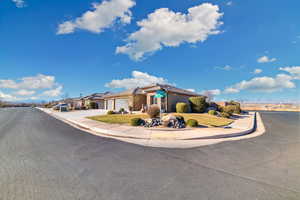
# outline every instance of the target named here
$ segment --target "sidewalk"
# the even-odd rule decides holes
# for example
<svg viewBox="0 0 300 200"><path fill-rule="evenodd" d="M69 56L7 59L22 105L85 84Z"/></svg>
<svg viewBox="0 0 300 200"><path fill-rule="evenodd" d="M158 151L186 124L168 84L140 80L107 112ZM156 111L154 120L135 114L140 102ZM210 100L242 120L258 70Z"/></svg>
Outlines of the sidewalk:
<svg viewBox="0 0 300 200"><path fill-rule="evenodd" d="M88 119L85 117L89 116L105 114L106 110L89 110L83 111L61 112L54 111L50 109L38 108L41 110L73 126L103 137L109 137L128 142L139 144L146 146L153 146L158 145L163 148L167 144L171 144L175 143L175 147L186 146L182 144L190 144L194 145L199 143L200 141L205 145L212 143L241 138L247 136L253 137L251 133L256 130L256 125L255 114L253 113L241 116L230 125L231 128L187 128L183 129L161 128L155 128L133 127L128 125L110 124L100 122ZM260 116L258 116L259 122L263 126ZM263 127L263 131L261 134L265 131Z"/></svg>

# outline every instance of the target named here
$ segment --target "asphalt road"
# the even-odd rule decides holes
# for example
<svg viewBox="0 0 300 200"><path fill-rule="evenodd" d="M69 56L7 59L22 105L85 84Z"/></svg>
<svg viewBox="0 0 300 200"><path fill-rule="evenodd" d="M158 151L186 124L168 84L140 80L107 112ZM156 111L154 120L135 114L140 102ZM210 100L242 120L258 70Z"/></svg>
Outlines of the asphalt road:
<svg viewBox="0 0 300 200"><path fill-rule="evenodd" d="M93 199L102 200L193 200L224 200L253 200L257 199L284 200L300 200L300 144L299 113L261 113L267 130L263 136L246 140L222 143L204 147L184 150L148 148L94 136L69 126L38 110L30 108L13 108L11 109L0 109L0 200L64 200L88 200Z"/></svg>

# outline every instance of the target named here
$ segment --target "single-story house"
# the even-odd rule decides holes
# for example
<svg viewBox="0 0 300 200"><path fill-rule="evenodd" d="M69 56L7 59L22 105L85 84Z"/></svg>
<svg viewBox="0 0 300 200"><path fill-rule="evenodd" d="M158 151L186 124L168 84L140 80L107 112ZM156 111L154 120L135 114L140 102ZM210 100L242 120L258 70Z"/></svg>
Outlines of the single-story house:
<svg viewBox="0 0 300 200"><path fill-rule="evenodd" d="M86 107L90 107L91 103L94 103L95 107L93 108L98 109L104 109L104 105L105 105L104 101L104 97L105 95L109 95L111 93L109 92L106 92L102 93L95 93L82 98L81 98L83 102L83 105Z"/></svg>
<svg viewBox="0 0 300 200"><path fill-rule="evenodd" d="M188 90L182 89L169 85L156 84L144 87L139 87L121 92L107 95L104 96L105 104L105 109L110 110L115 110L117 111L123 108L130 111L129 107L133 111L139 111L143 108L147 108L151 105L155 104L159 106L166 112L172 112L176 111L176 103L181 102L189 103L188 98L202 95L197 94ZM157 91L164 91L166 95L160 98L155 98Z"/></svg>
<svg viewBox="0 0 300 200"><path fill-rule="evenodd" d="M69 98L62 101L60 102L63 103L68 104L68 107L71 109L80 109L82 107L83 103L81 98L79 97L75 98Z"/></svg>

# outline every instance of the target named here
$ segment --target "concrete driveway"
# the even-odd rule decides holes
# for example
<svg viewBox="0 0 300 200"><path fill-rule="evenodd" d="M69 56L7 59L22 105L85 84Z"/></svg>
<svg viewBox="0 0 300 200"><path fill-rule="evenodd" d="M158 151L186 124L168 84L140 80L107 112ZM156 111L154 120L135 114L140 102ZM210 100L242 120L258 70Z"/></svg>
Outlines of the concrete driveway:
<svg viewBox="0 0 300 200"><path fill-rule="evenodd" d="M84 200L96 199L115 200L143 200L147 199L156 200L183 200L216 199L241 200L265 199L276 200L291 199L300 200L300 142L299 113L262 113L267 132L260 137L244 140L224 143L193 149L164 149L143 147L91 135L65 124L38 110L30 108L13 108L0 110L0 199L8 200L12 199L17 200L79 199Z"/></svg>

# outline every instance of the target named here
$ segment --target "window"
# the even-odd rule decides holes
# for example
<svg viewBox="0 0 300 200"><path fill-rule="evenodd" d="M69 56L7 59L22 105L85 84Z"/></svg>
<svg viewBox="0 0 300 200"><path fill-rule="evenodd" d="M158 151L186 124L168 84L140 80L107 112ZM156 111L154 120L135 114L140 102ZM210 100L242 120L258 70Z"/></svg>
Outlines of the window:
<svg viewBox="0 0 300 200"><path fill-rule="evenodd" d="M157 104L157 99L156 97L155 99L153 94L151 97L150 95L150 105Z"/></svg>

